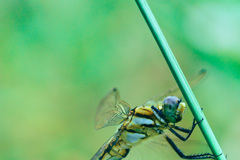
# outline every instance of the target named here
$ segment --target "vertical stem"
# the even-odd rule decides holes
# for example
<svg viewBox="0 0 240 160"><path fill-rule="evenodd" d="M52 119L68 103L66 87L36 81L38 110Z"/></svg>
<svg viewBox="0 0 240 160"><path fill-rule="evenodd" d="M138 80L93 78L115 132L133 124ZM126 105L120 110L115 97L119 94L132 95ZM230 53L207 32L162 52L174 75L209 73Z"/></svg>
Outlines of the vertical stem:
<svg viewBox="0 0 240 160"><path fill-rule="evenodd" d="M183 95L186 100L193 115L196 120L197 121L201 121L203 117L203 121L199 124L200 129L206 140L213 154L217 156L218 155L220 155L216 158L219 160L226 160L226 159L213 133L198 103L185 77L170 48L157 22L151 10L146 1L147 0L136 0L136 2L152 33L165 59L178 85Z"/></svg>

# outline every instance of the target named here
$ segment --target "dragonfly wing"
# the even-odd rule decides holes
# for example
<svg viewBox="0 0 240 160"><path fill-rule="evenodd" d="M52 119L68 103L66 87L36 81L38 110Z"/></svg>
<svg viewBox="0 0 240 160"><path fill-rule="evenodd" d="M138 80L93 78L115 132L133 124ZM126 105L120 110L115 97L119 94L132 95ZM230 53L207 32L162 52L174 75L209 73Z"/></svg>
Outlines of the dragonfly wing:
<svg viewBox="0 0 240 160"><path fill-rule="evenodd" d="M123 119L125 119L130 110L130 108L129 104L124 101L120 99L120 95L118 90L115 88L114 88L102 99L98 107L97 112L95 118L95 128L98 129L113 125L116 125L121 123Z"/></svg>
<svg viewBox="0 0 240 160"><path fill-rule="evenodd" d="M132 148L130 154L127 156L126 160L135 159L139 159L143 160L148 159L160 159L158 158L165 159L179 159L179 157L172 148L166 140L165 141L164 135L156 135L158 136L151 137L135 147ZM203 143L202 144L202 140L198 140L194 138L193 140L188 139L188 140L184 142L177 138L168 131L164 131L164 133L168 135L174 142L179 148L184 153L188 155L199 153L203 153L210 152L208 147L207 144ZM140 154L140 158L138 157ZM183 135L185 135L184 132Z"/></svg>
<svg viewBox="0 0 240 160"><path fill-rule="evenodd" d="M199 137L191 137L193 138L186 140L188 141L183 141L177 138L173 135L169 133L170 134L167 134L181 151L187 155L192 155L202 153L211 153L209 148L207 144L202 142L205 140L203 139L196 139ZM161 153L159 155L166 157L165 159L178 159L179 156L175 152L168 142L162 137L158 140L157 141L157 137L156 137L154 142L151 142L148 144L152 146L152 150L156 153L159 153L160 151L158 150L161 150ZM168 155L171 154L172 152L172 155ZM183 135L185 135L184 133Z"/></svg>
<svg viewBox="0 0 240 160"><path fill-rule="evenodd" d="M175 86L171 88L158 96L155 97L151 99L145 103L143 104L149 104L149 102L156 102L154 103L161 101L166 97L172 95L179 97L182 97L182 94L178 86L179 85L175 85ZM201 69L197 74L191 77L187 80L191 88L194 88L198 82L202 80L205 76L207 72L206 69Z"/></svg>

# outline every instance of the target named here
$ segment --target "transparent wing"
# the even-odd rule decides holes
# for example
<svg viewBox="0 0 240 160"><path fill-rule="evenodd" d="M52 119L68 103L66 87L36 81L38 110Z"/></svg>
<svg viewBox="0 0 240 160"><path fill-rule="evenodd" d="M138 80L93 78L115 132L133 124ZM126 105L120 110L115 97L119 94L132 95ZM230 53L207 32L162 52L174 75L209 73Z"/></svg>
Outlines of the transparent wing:
<svg viewBox="0 0 240 160"><path fill-rule="evenodd" d="M175 86L166 91L158 96L155 97L144 103L144 105L147 105L151 103L151 104L154 103L161 101L163 101L163 100L165 97L173 95L178 97L182 97L181 91L180 90L178 86L176 84ZM198 82L204 78L207 72L207 70L205 69L201 69L197 74L193 76L188 79L187 80L191 88L194 88Z"/></svg>
<svg viewBox="0 0 240 160"><path fill-rule="evenodd" d="M151 137L140 144L132 148L131 151L127 157L126 160L137 159L145 160L146 159L179 159L179 157L177 154L168 143L165 139L163 135L159 135L157 136ZM204 139L196 139L195 137L187 140L188 141L183 142L167 131L168 135L174 142L179 148L182 152L188 155L200 153L207 153L205 152L211 153L209 148L207 144L205 142L204 144Z"/></svg>
<svg viewBox="0 0 240 160"><path fill-rule="evenodd" d="M120 99L120 95L118 90L115 88L114 88L102 99L98 107L97 112L95 118L95 128L98 129L103 128L108 126L120 124L127 116L130 110L130 108L129 104L124 101Z"/></svg>

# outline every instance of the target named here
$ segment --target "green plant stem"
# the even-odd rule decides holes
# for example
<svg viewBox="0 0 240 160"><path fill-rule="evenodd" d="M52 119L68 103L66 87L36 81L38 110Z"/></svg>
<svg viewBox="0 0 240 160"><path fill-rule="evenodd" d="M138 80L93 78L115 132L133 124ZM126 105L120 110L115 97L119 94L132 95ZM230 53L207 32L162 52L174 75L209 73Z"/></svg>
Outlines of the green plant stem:
<svg viewBox="0 0 240 160"><path fill-rule="evenodd" d="M177 83L183 95L186 100L193 115L197 122L198 121L202 121L199 124L200 129L206 140L213 154L217 156L218 155L220 155L216 158L219 160L226 160L226 159L208 123L191 89L185 77L170 48L157 22L151 10L146 1L147 0L136 0L136 2L151 31L164 57ZM203 117L203 121L200 120L202 120Z"/></svg>

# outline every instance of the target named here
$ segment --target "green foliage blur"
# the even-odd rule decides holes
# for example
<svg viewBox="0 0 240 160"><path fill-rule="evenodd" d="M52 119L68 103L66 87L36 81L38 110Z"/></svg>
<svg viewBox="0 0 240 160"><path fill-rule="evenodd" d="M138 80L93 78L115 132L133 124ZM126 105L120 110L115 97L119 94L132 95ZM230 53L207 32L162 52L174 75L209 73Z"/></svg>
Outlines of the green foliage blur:
<svg viewBox="0 0 240 160"><path fill-rule="evenodd" d="M99 101L111 88L116 87L120 90L122 99L134 107L159 94L176 84L134 0L103 0L99 1L93 0L47 1L41 0L1 0L0 5L0 159L9 160L86 160L91 158L105 141L116 131L116 127L109 127L98 131L94 130L94 118ZM223 150L229 159L237 159L240 140L239 116L240 106L240 2L236 0L226 1L216 1L210 0L196 1L148 0L149 4L153 11L184 73L188 77L202 68L208 69L208 75L205 79L194 91L197 98L211 127ZM192 118L189 108L180 126L191 127ZM191 138L205 142L200 130L196 129ZM170 154L178 158L171 149ZM142 154L147 155L148 153L143 150ZM150 154L147 159L152 159Z"/></svg>

